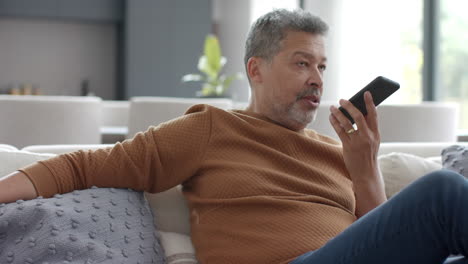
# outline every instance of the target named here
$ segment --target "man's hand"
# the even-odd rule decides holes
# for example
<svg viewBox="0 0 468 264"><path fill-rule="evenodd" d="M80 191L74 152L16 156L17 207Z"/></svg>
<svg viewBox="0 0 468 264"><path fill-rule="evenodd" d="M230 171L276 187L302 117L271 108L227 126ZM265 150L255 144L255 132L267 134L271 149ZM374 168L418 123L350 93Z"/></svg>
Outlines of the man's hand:
<svg viewBox="0 0 468 264"><path fill-rule="evenodd" d="M365 92L364 97L368 114L364 117L362 114L352 103L346 100L340 100L340 105L347 110L356 123L357 130L354 130L353 126L343 113L335 106L330 107L330 121L334 129L342 142L343 148L343 155L344 161L353 182L353 186L356 198L356 215L359 217L386 201L383 181L378 164L377 158L380 142L380 136L378 126L376 108L374 104L370 92Z"/></svg>
<svg viewBox="0 0 468 264"><path fill-rule="evenodd" d="M37 197L37 193L33 185L27 176L23 172L16 171L0 179L0 203L6 203L13 202L17 200L26 200L33 199Z"/></svg>

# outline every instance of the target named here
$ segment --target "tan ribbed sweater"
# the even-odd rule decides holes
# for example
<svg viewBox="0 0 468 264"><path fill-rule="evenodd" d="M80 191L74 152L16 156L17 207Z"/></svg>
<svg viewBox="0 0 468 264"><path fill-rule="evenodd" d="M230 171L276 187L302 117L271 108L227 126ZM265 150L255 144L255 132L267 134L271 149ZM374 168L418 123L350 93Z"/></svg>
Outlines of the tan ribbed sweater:
<svg viewBox="0 0 468 264"><path fill-rule="evenodd" d="M191 232L198 259L202 264L266 264L287 263L303 253L316 249L341 232L355 221L355 200L350 179L343 161L341 147L336 141L307 129L304 134L286 129L257 114L244 111L224 111L204 104L193 107L181 118L150 128L146 132L137 134L133 139L118 143L115 147L93 151L81 151L63 155L30 166L23 169L33 183L39 195L48 197L56 193L63 193L92 186L130 188L152 192L161 192L182 183L191 212Z"/></svg>

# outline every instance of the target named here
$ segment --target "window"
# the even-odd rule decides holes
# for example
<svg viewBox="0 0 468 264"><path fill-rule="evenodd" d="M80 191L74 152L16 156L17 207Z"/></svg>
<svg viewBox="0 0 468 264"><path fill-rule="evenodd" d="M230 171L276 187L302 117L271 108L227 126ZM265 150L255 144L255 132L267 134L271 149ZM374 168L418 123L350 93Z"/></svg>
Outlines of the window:
<svg viewBox="0 0 468 264"><path fill-rule="evenodd" d="M468 130L468 73L466 69L466 63L468 60L468 34L466 34L466 28L468 28L468 17L465 12L468 8L468 2L463 0L445 0L440 2L440 25L439 64L439 85L436 94L436 99L441 101L450 102L458 102L460 106L460 128L464 130Z"/></svg>
<svg viewBox="0 0 468 264"><path fill-rule="evenodd" d="M468 133L468 74L464 65L468 58L468 36L465 31L468 26L468 17L465 13L468 7L468 2L463 0L416 0L412 1L398 0L355 0L351 1L337 0L325 3L317 1L306 0L306 9L323 17L329 23L331 31L329 38L334 38L332 42L339 43L334 46L330 45L328 52L329 57L338 57L330 62L328 73L338 68L329 78L328 84L336 79L340 79L332 85L337 87L332 93L340 98L347 98L377 75L383 75L400 82L402 88L384 103L419 103L425 98L445 102L457 102L460 106L460 117L459 128ZM435 69L435 79L423 75L424 58L437 56L434 61L437 65L430 65L433 61L426 59L426 67ZM437 38L426 38L428 46L436 50L423 50L423 33L425 29ZM426 21L433 21L437 17L435 29L423 22L423 15L427 16ZM423 91L423 77L431 83L425 88L430 90ZM424 14L424 8L425 4L432 6L429 13ZM438 28L440 32L433 32Z"/></svg>
<svg viewBox="0 0 468 264"><path fill-rule="evenodd" d="M340 14L339 19L334 19L330 24L330 36L337 33L333 31L338 29L340 33L338 50L334 50L339 53L338 65L329 65L339 67L338 75L340 79L338 95L342 98L348 98L378 75L382 75L399 82L401 86L400 90L389 98L385 103L418 103L422 101L422 68L423 64L422 29L423 1L419 0L410 1L402 0L355 0L351 1L341 1Z"/></svg>

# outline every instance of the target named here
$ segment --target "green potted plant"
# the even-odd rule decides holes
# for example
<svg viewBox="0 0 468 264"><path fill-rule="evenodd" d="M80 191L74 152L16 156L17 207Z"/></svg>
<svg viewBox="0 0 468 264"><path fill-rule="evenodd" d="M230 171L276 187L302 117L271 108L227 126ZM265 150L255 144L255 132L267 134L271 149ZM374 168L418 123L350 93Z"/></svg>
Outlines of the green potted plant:
<svg viewBox="0 0 468 264"><path fill-rule="evenodd" d="M228 60L222 56L218 38L211 34L206 37L204 45L204 54L199 58L198 65L198 70L203 74L187 74L182 77L182 82L202 81L203 82L201 90L196 92L198 97L227 97L227 91L233 80L243 78L243 74L239 73L231 75L222 74L221 71Z"/></svg>

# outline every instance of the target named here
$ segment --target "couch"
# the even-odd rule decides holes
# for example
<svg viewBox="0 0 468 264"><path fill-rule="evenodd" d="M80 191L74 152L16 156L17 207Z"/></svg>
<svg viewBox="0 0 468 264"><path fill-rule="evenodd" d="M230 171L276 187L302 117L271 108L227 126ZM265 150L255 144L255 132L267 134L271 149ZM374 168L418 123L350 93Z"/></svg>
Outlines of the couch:
<svg viewBox="0 0 468 264"><path fill-rule="evenodd" d="M390 198L407 185L419 177L429 172L442 168L441 150L453 145L468 147L468 142L447 142L443 143L425 142L417 142L415 143L382 143L379 152L379 161L385 183L386 194ZM153 221L159 235L159 239L167 262L171 264L182 263L188 264L197 262L195 258L193 247L190 240L189 212L184 198L181 191L182 187L178 186L165 192L156 194L144 193L154 216ZM112 145L44 145L28 146L20 150L8 145L0 145L0 177L13 171L17 168L36 161L49 158L59 154L81 149L95 149ZM1 241L0 243L0 255L1 253Z"/></svg>
<svg viewBox="0 0 468 264"><path fill-rule="evenodd" d="M101 143L100 125L101 125L101 98L97 97L61 96L32 96L0 95L0 132L0 143L7 143L21 148L28 145L35 144L97 144Z"/></svg>

